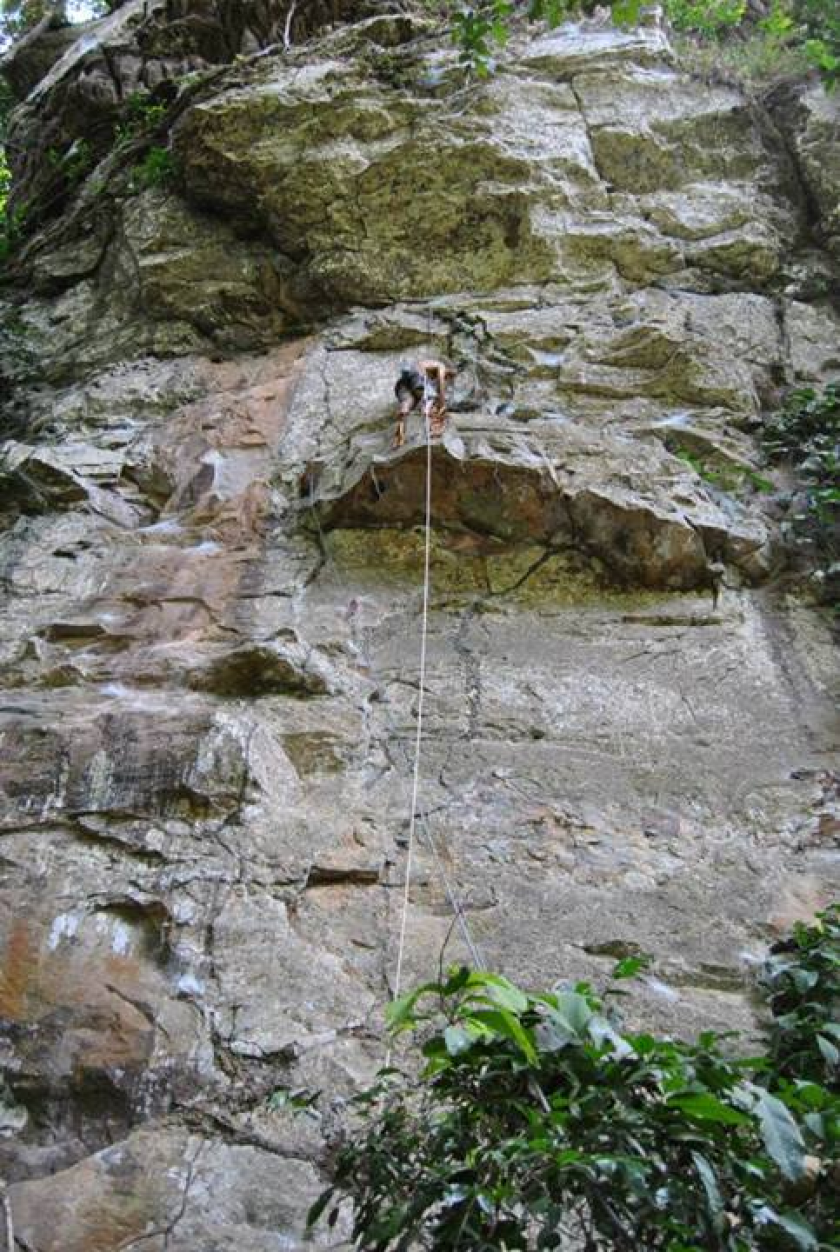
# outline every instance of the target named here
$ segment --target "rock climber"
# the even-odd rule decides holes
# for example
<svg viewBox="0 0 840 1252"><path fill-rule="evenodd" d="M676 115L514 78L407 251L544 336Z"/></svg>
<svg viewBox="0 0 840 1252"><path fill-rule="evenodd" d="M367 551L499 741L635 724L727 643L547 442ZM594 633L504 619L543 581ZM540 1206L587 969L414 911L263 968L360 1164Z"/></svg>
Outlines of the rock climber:
<svg viewBox="0 0 840 1252"><path fill-rule="evenodd" d="M405 443L405 422L408 415L422 405L424 416L428 416L430 437L439 437L443 432L447 416L446 397L446 381L455 377L456 369L442 360L430 359L402 364L400 374L395 387L395 394L398 401L398 415L393 447L398 448Z"/></svg>

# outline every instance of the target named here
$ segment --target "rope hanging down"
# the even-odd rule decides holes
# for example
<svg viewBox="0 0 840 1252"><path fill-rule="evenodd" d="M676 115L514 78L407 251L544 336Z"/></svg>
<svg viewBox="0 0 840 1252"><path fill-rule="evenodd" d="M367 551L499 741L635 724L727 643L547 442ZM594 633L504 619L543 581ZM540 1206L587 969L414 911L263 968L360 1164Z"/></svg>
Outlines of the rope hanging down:
<svg viewBox="0 0 840 1252"><path fill-rule="evenodd" d="M424 424L426 439L426 462L423 593L421 613L421 637L416 731L412 783L412 792L401 922L394 987L394 998L399 998L405 946L411 876L413 865L414 842L419 785L419 775L422 741L422 731L426 673L431 541L431 444L430 418L431 400L429 394L430 385L427 379L423 408Z"/></svg>
<svg viewBox="0 0 840 1252"><path fill-rule="evenodd" d="M423 411L426 442L424 544L423 592L421 614L421 635L417 715L412 781L412 791L401 922L393 995L396 1000L401 990L404 959L418 801L425 690L430 582L432 452L431 429L431 413L436 397L431 380L426 377ZM424 832L431 849L449 901L474 965L480 969L482 961L471 935L459 900L452 889L431 833L426 825Z"/></svg>
<svg viewBox="0 0 840 1252"><path fill-rule="evenodd" d="M430 593L432 451L431 416L437 396L432 378L425 376L422 408L426 446L424 527L424 557L419 677L417 715L413 763L406 744L386 711L386 718L393 741L399 745L412 769L412 790L405 877L402 902L397 962L393 992L395 1000L400 994L405 953L416 830L419 824L463 940L475 968L483 968L484 963L476 943L471 935L465 913L457 893L449 879L425 813L418 811L419 788L426 672L429 603ZM310 477L308 503L314 514L323 553L327 554L328 549L315 502L314 478ZM337 581L346 595L349 589L336 567ZM390 1047L386 1055L386 1066L390 1061Z"/></svg>

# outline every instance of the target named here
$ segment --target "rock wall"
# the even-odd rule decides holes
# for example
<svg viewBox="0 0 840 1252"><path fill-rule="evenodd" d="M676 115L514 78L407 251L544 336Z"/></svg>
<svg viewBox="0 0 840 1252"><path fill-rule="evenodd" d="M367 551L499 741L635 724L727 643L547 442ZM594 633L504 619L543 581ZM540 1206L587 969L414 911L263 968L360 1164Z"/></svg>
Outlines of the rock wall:
<svg viewBox="0 0 840 1252"><path fill-rule="evenodd" d="M30 75L18 64L17 135L61 118L59 153L84 140L103 64L119 87L170 85L176 176L153 186L136 174L149 133L111 146L120 93L105 94L112 136L57 206L44 205L2 294L0 829L2 833L0 1162L19 1243L30 1252L268 1252L305 1247L301 1215L322 1184L323 1142L343 1098L383 1060L382 1011L392 987L405 863L418 674L425 446L415 419L405 449L393 450L393 382L403 358L445 354L458 365L448 428L432 452L433 556L420 835L408 925L407 980L464 956L445 888L454 884L485 962L528 985L607 976L615 956L642 948L656 958L629 1009L636 1020L687 1034L701 1027L756 1027L745 969L778 930L837 896L835 661L827 627L786 567L774 497L762 494L755 432L786 386L838 376L836 104L814 86L769 110L680 70L658 28L621 33L594 23L516 39L493 79L466 87L454 59L416 21L380 15L272 52L288 12L268 12L261 36L195 44L223 9L184 3L180 15L130 2ZM319 1087L334 1101L324 1123L289 1113L273 1091ZM20 197L45 185L48 146L32 143L18 169Z"/></svg>

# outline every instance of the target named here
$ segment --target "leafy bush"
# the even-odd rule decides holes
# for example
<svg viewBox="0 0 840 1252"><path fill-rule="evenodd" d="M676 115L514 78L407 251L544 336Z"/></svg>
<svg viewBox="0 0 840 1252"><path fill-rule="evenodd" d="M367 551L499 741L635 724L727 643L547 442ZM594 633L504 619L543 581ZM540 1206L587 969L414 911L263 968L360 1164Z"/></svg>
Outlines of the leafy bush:
<svg viewBox="0 0 840 1252"><path fill-rule="evenodd" d="M800 389L791 393L782 411L772 417L765 427L763 438L765 449L771 462L786 462L795 470L803 489L792 494L790 519L785 523L786 530L796 544L810 549L815 557L820 575L826 580L829 600L835 598L831 584L832 568L840 558L840 382L827 385L821 392L812 388Z"/></svg>
<svg viewBox="0 0 840 1252"><path fill-rule="evenodd" d="M152 146L146 153L141 161L135 165L131 173L130 184L130 189L136 192L152 187L164 185L172 180L177 172L177 162L174 153L169 149L159 146Z"/></svg>
<svg viewBox="0 0 840 1252"><path fill-rule="evenodd" d="M48 0L0 0L0 50L31 28L44 17L49 7Z"/></svg>
<svg viewBox="0 0 840 1252"><path fill-rule="evenodd" d="M11 212L4 202L2 219L0 219L0 264L4 263L12 254L19 244L23 236L26 218L26 210L24 205Z"/></svg>
<svg viewBox="0 0 840 1252"><path fill-rule="evenodd" d="M675 29L693 31L708 37L717 35L741 23L746 9L746 0L664 0L664 10L668 19Z"/></svg>
<svg viewBox="0 0 840 1252"><path fill-rule="evenodd" d="M804 49L810 60L823 74L829 84L834 86L840 78L840 9L835 0L789 0L789 9L797 36L804 41Z"/></svg>
<svg viewBox="0 0 840 1252"><path fill-rule="evenodd" d="M11 181L11 174L6 159L4 150L0 146L0 216L5 216L6 204Z"/></svg>
<svg viewBox="0 0 840 1252"><path fill-rule="evenodd" d="M165 118L169 108L166 102L155 98L152 94L146 91L137 90L130 93L126 98L122 109L121 118L115 136L118 144L124 144L136 137L159 126Z"/></svg>
<svg viewBox="0 0 840 1252"><path fill-rule="evenodd" d="M775 1019L771 1037L770 1056L775 1072L781 1076L837 1085L840 1080L840 907L839 903L818 916L815 925L797 924L789 938L775 945L765 965L762 983Z"/></svg>
<svg viewBox="0 0 840 1252"><path fill-rule="evenodd" d="M4 80L0 77L0 263L5 257L9 248L8 237L7 208L8 197L11 186L11 171L8 164L4 142L8 124L8 117L13 104L11 92Z"/></svg>
<svg viewBox="0 0 840 1252"><path fill-rule="evenodd" d="M442 982L423 985L391 1006L391 1029L413 1033L425 1061L419 1078L391 1068L354 1102L358 1126L336 1152L333 1184L310 1210L310 1226L325 1213L334 1224L343 1201L353 1201L353 1239L358 1248L464 1250L567 1248L665 1251L828 1248L840 1232L836 1158L840 1126L840 1098L813 1078L809 1050L805 1076L799 1074L799 1044L783 1057L776 1041L791 1029L788 1008L773 1020L770 1058L728 1055L725 1038L706 1031L695 1044L624 1032L615 1013L584 983L547 994L527 994L499 976L458 969ZM821 1014L834 1011L836 989L836 924L825 920L817 938L809 928L797 929L784 971L773 956L767 968L775 1004L789 992L777 981L812 982L794 971L818 968L807 1005L798 1002L797 1036L834 1038ZM615 976L632 975L642 961L621 961Z"/></svg>
<svg viewBox="0 0 840 1252"><path fill-rule="evenodd" d="M750 59L758 68L786 65L795 68L817 67L830 86L840 77L840 8L835 0L776 0L767 18L757 18L745 0L663 0L664 13L674 30L691 35L695 47L710 42L722 49L729 49L733 32L741 41L761 45L751 50ZM447 7L463 62L482 76L492 68L492 48L506 43L513 16L523 10L511 0L479 0L479 4L461 1ZM529 21L546 21L552 28L570 17L595 10L595 0L529 0L525 10ZM639 22L644 7L643 0L607 0L614 20L618 25L631 26Z"/></svg>

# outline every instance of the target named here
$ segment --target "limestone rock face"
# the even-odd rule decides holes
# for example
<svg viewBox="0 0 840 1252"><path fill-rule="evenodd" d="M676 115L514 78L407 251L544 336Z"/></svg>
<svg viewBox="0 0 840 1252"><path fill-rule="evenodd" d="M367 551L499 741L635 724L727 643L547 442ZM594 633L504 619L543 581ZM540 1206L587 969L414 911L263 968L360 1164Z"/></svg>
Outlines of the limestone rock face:
<svg viewBox="0 0 840 1252"><path fill-rule="evenodd" d="M288 9L254 4L237 36L212 5L136 6L131 0L72 45L18 65L18 133L63 119L62 144L84 138L95 81L109 62L126 93L197 68L214 80L174 85L174 179L151 185L109 145L15 254L0 301L0 829L4 872L0 881L0 1161L19 1242L32 1252L267 1252L337 1243L347 1231L304 1237L303 1214L323 1184L324 1148L348 1095L383 1062L382 1013L393 986L405 868L417 700L427 463L431 466L431 585L418 845L409 896L407 981L464 957L447 893L457 892L484 962L529 986L608 975L615 955L643 948L655 964L629 1004L632 1021L674 1031L755 1026L745 970L778 931L837 896L836 662L826 625L790 576L755 434L785 388L840 374L831 128L838 103L814 89L770 113L680 70L659 30L622 32L591 23L515 39L494 77L466 89L454 57L412 20L379 15L257 57L282 39ZM395 381L404 360L445 357L456 367L445 431L429 450L416 412L404 448L394 449ZM275 1092L322 1089L324 1117L296 1116ZM17 171L31 195L50 183L42 144Z"/></svg>

